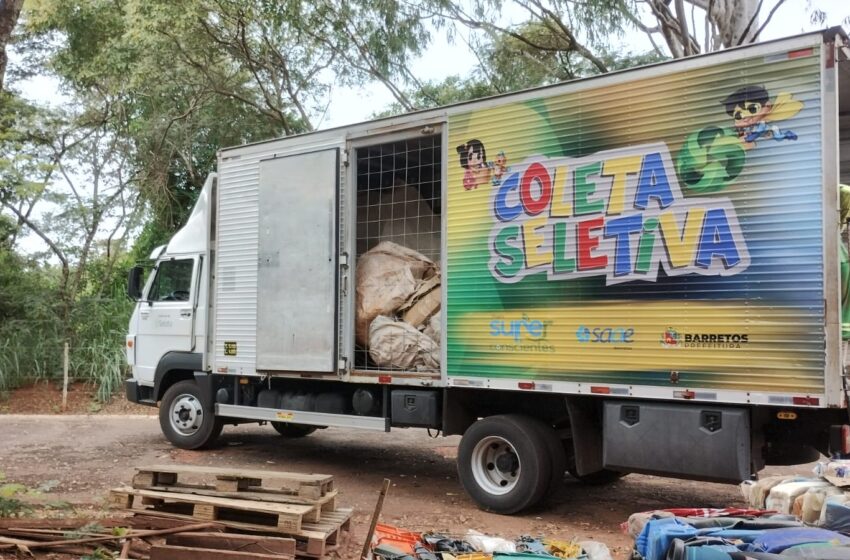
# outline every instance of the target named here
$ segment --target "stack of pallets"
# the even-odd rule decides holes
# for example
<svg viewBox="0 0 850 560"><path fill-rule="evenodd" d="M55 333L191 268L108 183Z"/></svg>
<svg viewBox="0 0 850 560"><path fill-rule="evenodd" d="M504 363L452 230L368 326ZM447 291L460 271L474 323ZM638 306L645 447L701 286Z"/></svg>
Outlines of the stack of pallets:
<svg viewBox="0 0 850 560"><path fill-rule="evenodd" d="M280 541L289 541L292 551L282 542L269 541L279 559L289 554L293 557L320 558L338 546L343 532L350 529L351 510L336 508L336 491L332 475L325 475L183 466L138 467L132 486L112 490L110 498L112 506L129 510L137 514L201 521L213 521L233 531L247 533L273 535ZM228 533L200 535L183 534L172 538L164 546L152 548L151 559L190 558L186 550L189 546L208 550L198 544L208 543L209 553L204 558L227 560L241 557L232 553L233 547L247 554L244 558L261 558L238 545L239 535ZM228 538L230 545L229 554L215 555L216 543L224 547ZM266 545L259 545L253 549L260 553Z"/></svg>

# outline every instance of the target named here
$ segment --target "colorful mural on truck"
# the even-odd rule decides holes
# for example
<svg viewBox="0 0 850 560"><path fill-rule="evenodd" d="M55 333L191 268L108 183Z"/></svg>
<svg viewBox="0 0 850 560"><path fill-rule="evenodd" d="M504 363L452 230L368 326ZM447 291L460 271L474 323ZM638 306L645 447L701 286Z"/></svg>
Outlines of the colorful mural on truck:
<svg viewBox="0 0 850 560"><path fill-rule="evenodd" d="M823 237L818 50L808 49L605 85L605 77L579 91L493 106L449 117L447 370L449 375L656 385L669 385L672 377L681 386L744 390L823 393Z"/></svg>

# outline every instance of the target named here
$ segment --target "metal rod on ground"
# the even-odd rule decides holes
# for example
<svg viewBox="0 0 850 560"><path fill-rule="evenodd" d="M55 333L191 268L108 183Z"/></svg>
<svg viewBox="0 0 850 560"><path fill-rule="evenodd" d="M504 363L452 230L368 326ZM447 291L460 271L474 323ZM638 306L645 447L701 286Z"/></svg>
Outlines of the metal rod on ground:
<svg viewBox="0 0 850 560"><path fill-rule="evenodd" d="M64 344L63 374L63 385L62 402L62 406L63 412L67 407L67 397L69 377L69 343L66 341Z"/></svg>
<svg viewBox="0 0 850 560"><path fill-rule="evenodd" d="M383 486L378 499L372 518L371 522L361 554L361 560L365 560L368 555L371 543L382 508L384 500L387 494L390 484L390 479L384 479Z"/></svg>

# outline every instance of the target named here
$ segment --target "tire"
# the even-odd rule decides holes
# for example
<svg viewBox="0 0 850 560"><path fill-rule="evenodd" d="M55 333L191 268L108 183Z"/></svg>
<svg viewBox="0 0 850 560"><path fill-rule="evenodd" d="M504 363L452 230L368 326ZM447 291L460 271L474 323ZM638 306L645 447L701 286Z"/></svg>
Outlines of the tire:
<svg viewBox="0 0 850 560"><path fill-rule="evenodd" d="M159 412L160 425L163 433L170 442L177 447L184 449L199 449L211 446L221 433L223 425L220 419L211 412L211 406L206 402L197 383L191 380L185 380L172 385L165 393L162 399Z"/></svg>
<svg viewBox="0 0 850 560"><path fill-rule="evenodd" d="M304 437L309 435L316 431L319 428L316 426L283 422L271 422L272 427L282 436L285 438L291 439Z"/></svg>
<svg viewBox="0 0 850 560"><path fill-rule="evenodd" d="M477 421L463 434L458 450L458 471L460 480L467 493L483 510L503 514L512 514L528 508L541 500L552 481L552 459L546 437L539 421L529 417L518 415L497 415Z"/></svg>
<svg viewBox="0 0 850 560"><path fill-rule="evenodd" d="M546 444L550 460L551 476L544 494L544 499L548 499L556 494L558 490L562 487L567 469L567 458L563 442L553 427L540 421L534 421L539 431Z"/></svg>

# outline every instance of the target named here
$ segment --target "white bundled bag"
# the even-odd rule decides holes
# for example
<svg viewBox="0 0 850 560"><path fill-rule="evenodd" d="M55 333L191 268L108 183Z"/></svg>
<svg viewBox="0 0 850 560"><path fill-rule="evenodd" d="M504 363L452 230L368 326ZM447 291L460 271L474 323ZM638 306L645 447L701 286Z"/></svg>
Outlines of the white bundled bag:
<svg viewBox="0 0 850 560"><path fill-rule="evenodd" d="M429 337L403 321L396 321L384 316L378 316L371 322L369 344L369 355L378 367L388 367L410 371L438 371L440 360L440 346Z"/></svg>
<svg viewBox="0 0 850 560"><path fill-rule="evenodd" d="M355 332L356 342L363 347L368 347L370 335L370 326L374 318L380 315L393 315L408 299L416 290L422 280L434 276L436 269L434 263L419 253L391 242L382 242L358 259L356 273L356 299L357 303Z"/></svg>

